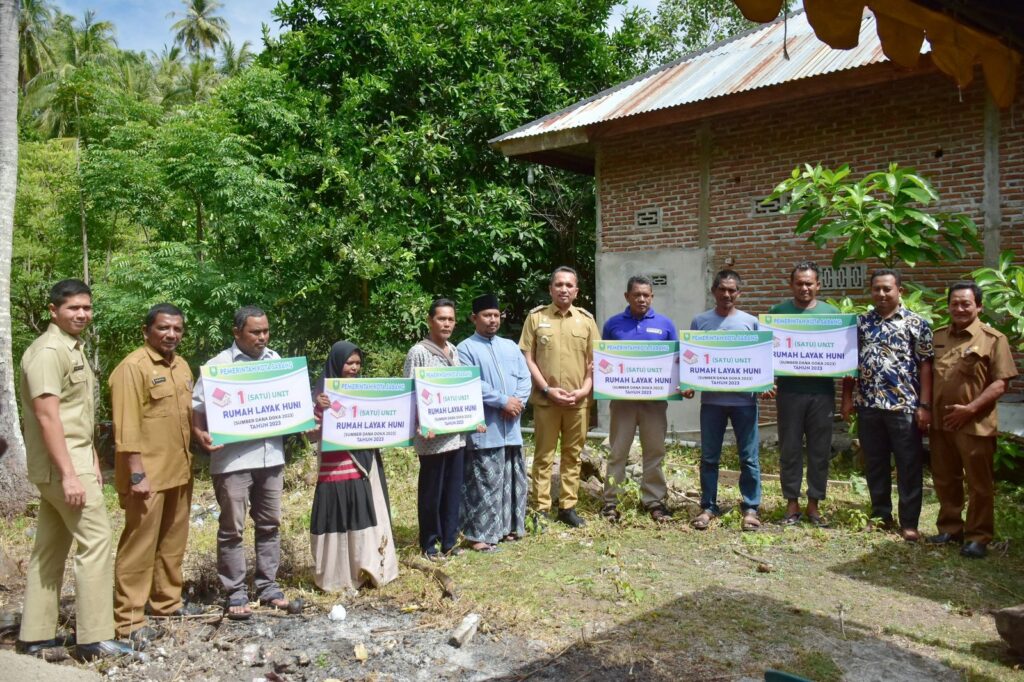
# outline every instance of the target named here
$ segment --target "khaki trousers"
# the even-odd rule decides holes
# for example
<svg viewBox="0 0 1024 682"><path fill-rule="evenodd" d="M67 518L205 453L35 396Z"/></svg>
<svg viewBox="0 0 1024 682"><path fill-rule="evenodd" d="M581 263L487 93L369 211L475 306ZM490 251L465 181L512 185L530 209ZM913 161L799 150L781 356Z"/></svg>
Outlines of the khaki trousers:
<svg viewBox="0 0 1024 682"><path fill-rule="evenodd" d="M577 501L581 460L580 455L584 445L588 424L588 411L586 407L568 407L535 405L534 410L535 440L535 451L530 480L530 505L535 511L546 512L551 508L551 474L556 450L561 435L560 479L559 508L564 509L574 508Z"/></svg>
<svg viewBox="0 0 1024 682"><path fill-rule="evenodd" d="M665 441L667 430L667 401L638 401L612 400L610 406L609 445L610 449L607 467L607 479L604 492L605 504L615 504L625 478L628 457L638 426L642 451L641 501L645 510L662 504L667 494L667 484L662 465L666 450Z"/></svg>
<svg viewBox="0 0 1024 682"><path fill-rule="evenodd" d="M49 483L36 484L41 494L35 541L29 564L20 634L20 640L29 642L49 639L55 636L65 564L73 539L77 544L74 562L76 592L76 635L78 644L87 644L112 639L114 634L112 577L112 533L101 488L94 474L79 474L79 479L86 492L86 505L79 509L72 509L65 503L63 489L59 478L54 476Z"/></svg>
<svg viewBox="0 0 1024 682"><path fill-rule="evenodd" d="M993 459L996 446L996 438L970 435L959 432L931 430L929 436L933 482L940 504L937 526L939 533L963 534L965 540L987 544L992 540L994 531L994 504ZM966 524L962 516L964 505L964 482L965 476L968 490Z"/></svg>
<svg viewBox="0 0 1024 682"><path fill-rule="evenodd" d="M148 600L154 615L169 615L182 606L181 594L183 584L182 565L189 529L192 488L190 484L152 493L148 500L134 495L124 495L121 499L125 514L125 526L120 538L115 565L115 619L117 635L122 638L146 624L145 607Z"/></svg>

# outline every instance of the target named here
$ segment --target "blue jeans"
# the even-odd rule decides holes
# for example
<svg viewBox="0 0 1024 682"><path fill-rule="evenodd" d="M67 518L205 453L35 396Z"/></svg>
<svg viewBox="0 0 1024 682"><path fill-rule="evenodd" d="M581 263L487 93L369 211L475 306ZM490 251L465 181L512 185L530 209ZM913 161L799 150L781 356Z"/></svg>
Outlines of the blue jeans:
<svg viewBox="0 0 1024 682"><path fill-rule="evenodd" d="M761 501L761 486L759 460L758 409L757 404L745 406L725 406L702 403L700 411L701 441L701 463L700 472L701 494L701 508L716 515L721 513L717 500L717 492L722 445L727 422L731 421L737 442L740 464L739 487L742 501L741 506L743 511L750 509L757 510Z"/></svg>

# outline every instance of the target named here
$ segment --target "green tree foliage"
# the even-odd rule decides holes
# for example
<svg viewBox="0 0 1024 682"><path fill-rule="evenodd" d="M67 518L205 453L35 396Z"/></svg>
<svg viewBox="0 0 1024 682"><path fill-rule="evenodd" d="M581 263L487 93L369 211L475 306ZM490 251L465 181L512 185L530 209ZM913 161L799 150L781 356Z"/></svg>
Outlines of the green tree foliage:
<svg viewBox="0 0 1024 682"><path fill-rule="evenodd" d="M1024 351L1024 266L1014 263L1014 253L1008 251L1001 253L997 266L992 268L980 268L971 273L975 281L983 288L985 296L983 311L990 324L1003 332L1020 351Z"/></svg>
<svg viewBox="0 0 1024 682"><path fill-rule="evenodd" d="M901 168L893 162L885 171L872 172L856 182L850 177L851 169L846 164L835 171L819 166L795 167L790 178L779 184L767 200L777 199L787 193L789 198L781 210L785 214L801 214L795 229L795 234L809 234L808 239L820 249L835 241L840 243L834 250L832 264L835 268L846 262L875 260L889 268L903 263L911 268L921 262L954 262L965 257L969 248L980 254L982 250L976 225L968 216L927 212L927 207L940 198L931 183L912 169Z"/></svg>

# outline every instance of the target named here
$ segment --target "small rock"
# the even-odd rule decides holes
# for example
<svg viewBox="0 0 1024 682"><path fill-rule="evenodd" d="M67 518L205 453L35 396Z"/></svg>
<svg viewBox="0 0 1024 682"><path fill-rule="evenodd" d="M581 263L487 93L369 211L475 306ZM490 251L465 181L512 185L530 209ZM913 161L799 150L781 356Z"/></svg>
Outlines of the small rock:
<svg viewBox="0 0 1024 682"><path fill-rule="evenodd" d="M222 651L230 651L235 647L231 642L220 640L218 640L213 643L214 649Z"/></svg>
<svg viewBox="0 0 1024 682"><path fill-rule="evenodd" d="M108 677L113 678L119 674L120 670L117 666L113 666L108 669L106 673Z"/></svg>
<svg viewBox="0 0 1024 682"><path fill-rule="evenodd" d="M274 639L274 632L269 626L259 625L254 630L255 636L270 639Z"/></svg>
<svg viewBox="0 0 1024 682"><path fill-rule="evenodd" d="M251 666L256 666L262 664L263 657L259 645L255 643L245 644L242 650L241 657L244 664Z"/></svg>
<svg viewBox="0 0 1024 682"><path fill-rule="evenodd" d="M1024 604L1002 609L994 613L995 624L999 634L1016 653L1024 655Z"/></svg>
<svg viewBox="0 0 1024 682"><path fill-rule="evenodd" d="M465 617L457 628L453 632L449 639L448 643L454 647L461 647L471 641L481 620L481 615L474 613L470 613Z"/></svg>
<svg viewBox="0 0 1024 682"><path fill-rule="evenodd" d="M341 604L337 604L332 607L328 617L332 621L344 621L347 616L346 608Z"/></svg>
<svg viewBox="0 0 1024 682"><path fill-rule="evenodd" d="M358 643L354 646L353 651L355 658L361 662L365 662L369 658L369 654L366 647L363 643Z"/></svg>
<svg viewBox="0 0 1024 682"><path fill-rule="evenodd" d="M296 662L298 666L303 667L308 667L311 663L311 657L305 652L300 652L296 657Z"/></svg>

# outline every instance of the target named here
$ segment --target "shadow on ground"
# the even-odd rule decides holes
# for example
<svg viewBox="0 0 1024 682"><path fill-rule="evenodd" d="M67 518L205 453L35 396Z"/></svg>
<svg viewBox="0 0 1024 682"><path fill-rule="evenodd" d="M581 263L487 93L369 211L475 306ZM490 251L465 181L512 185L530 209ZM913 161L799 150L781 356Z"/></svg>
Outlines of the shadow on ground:
<svg viewBox="0 0 1024 682"><path fill-rule="evenodd" d="M657 680L761 680L765 669L773 668L799 674L812 680L862 682L900 680L908 682L935 682L961 680L961 674L931 659L872 636L873 624L844 621L805 612L770 597L731 589L709 588L673 601L623 625L597 632L584 632L580 640L554 656L522 666L498 680L611 680L634 679ZM779 646L761 638L761 633L777 631L781 626L793 633L791 644ZM986 679L972 674L971 679Z"/></svg>

